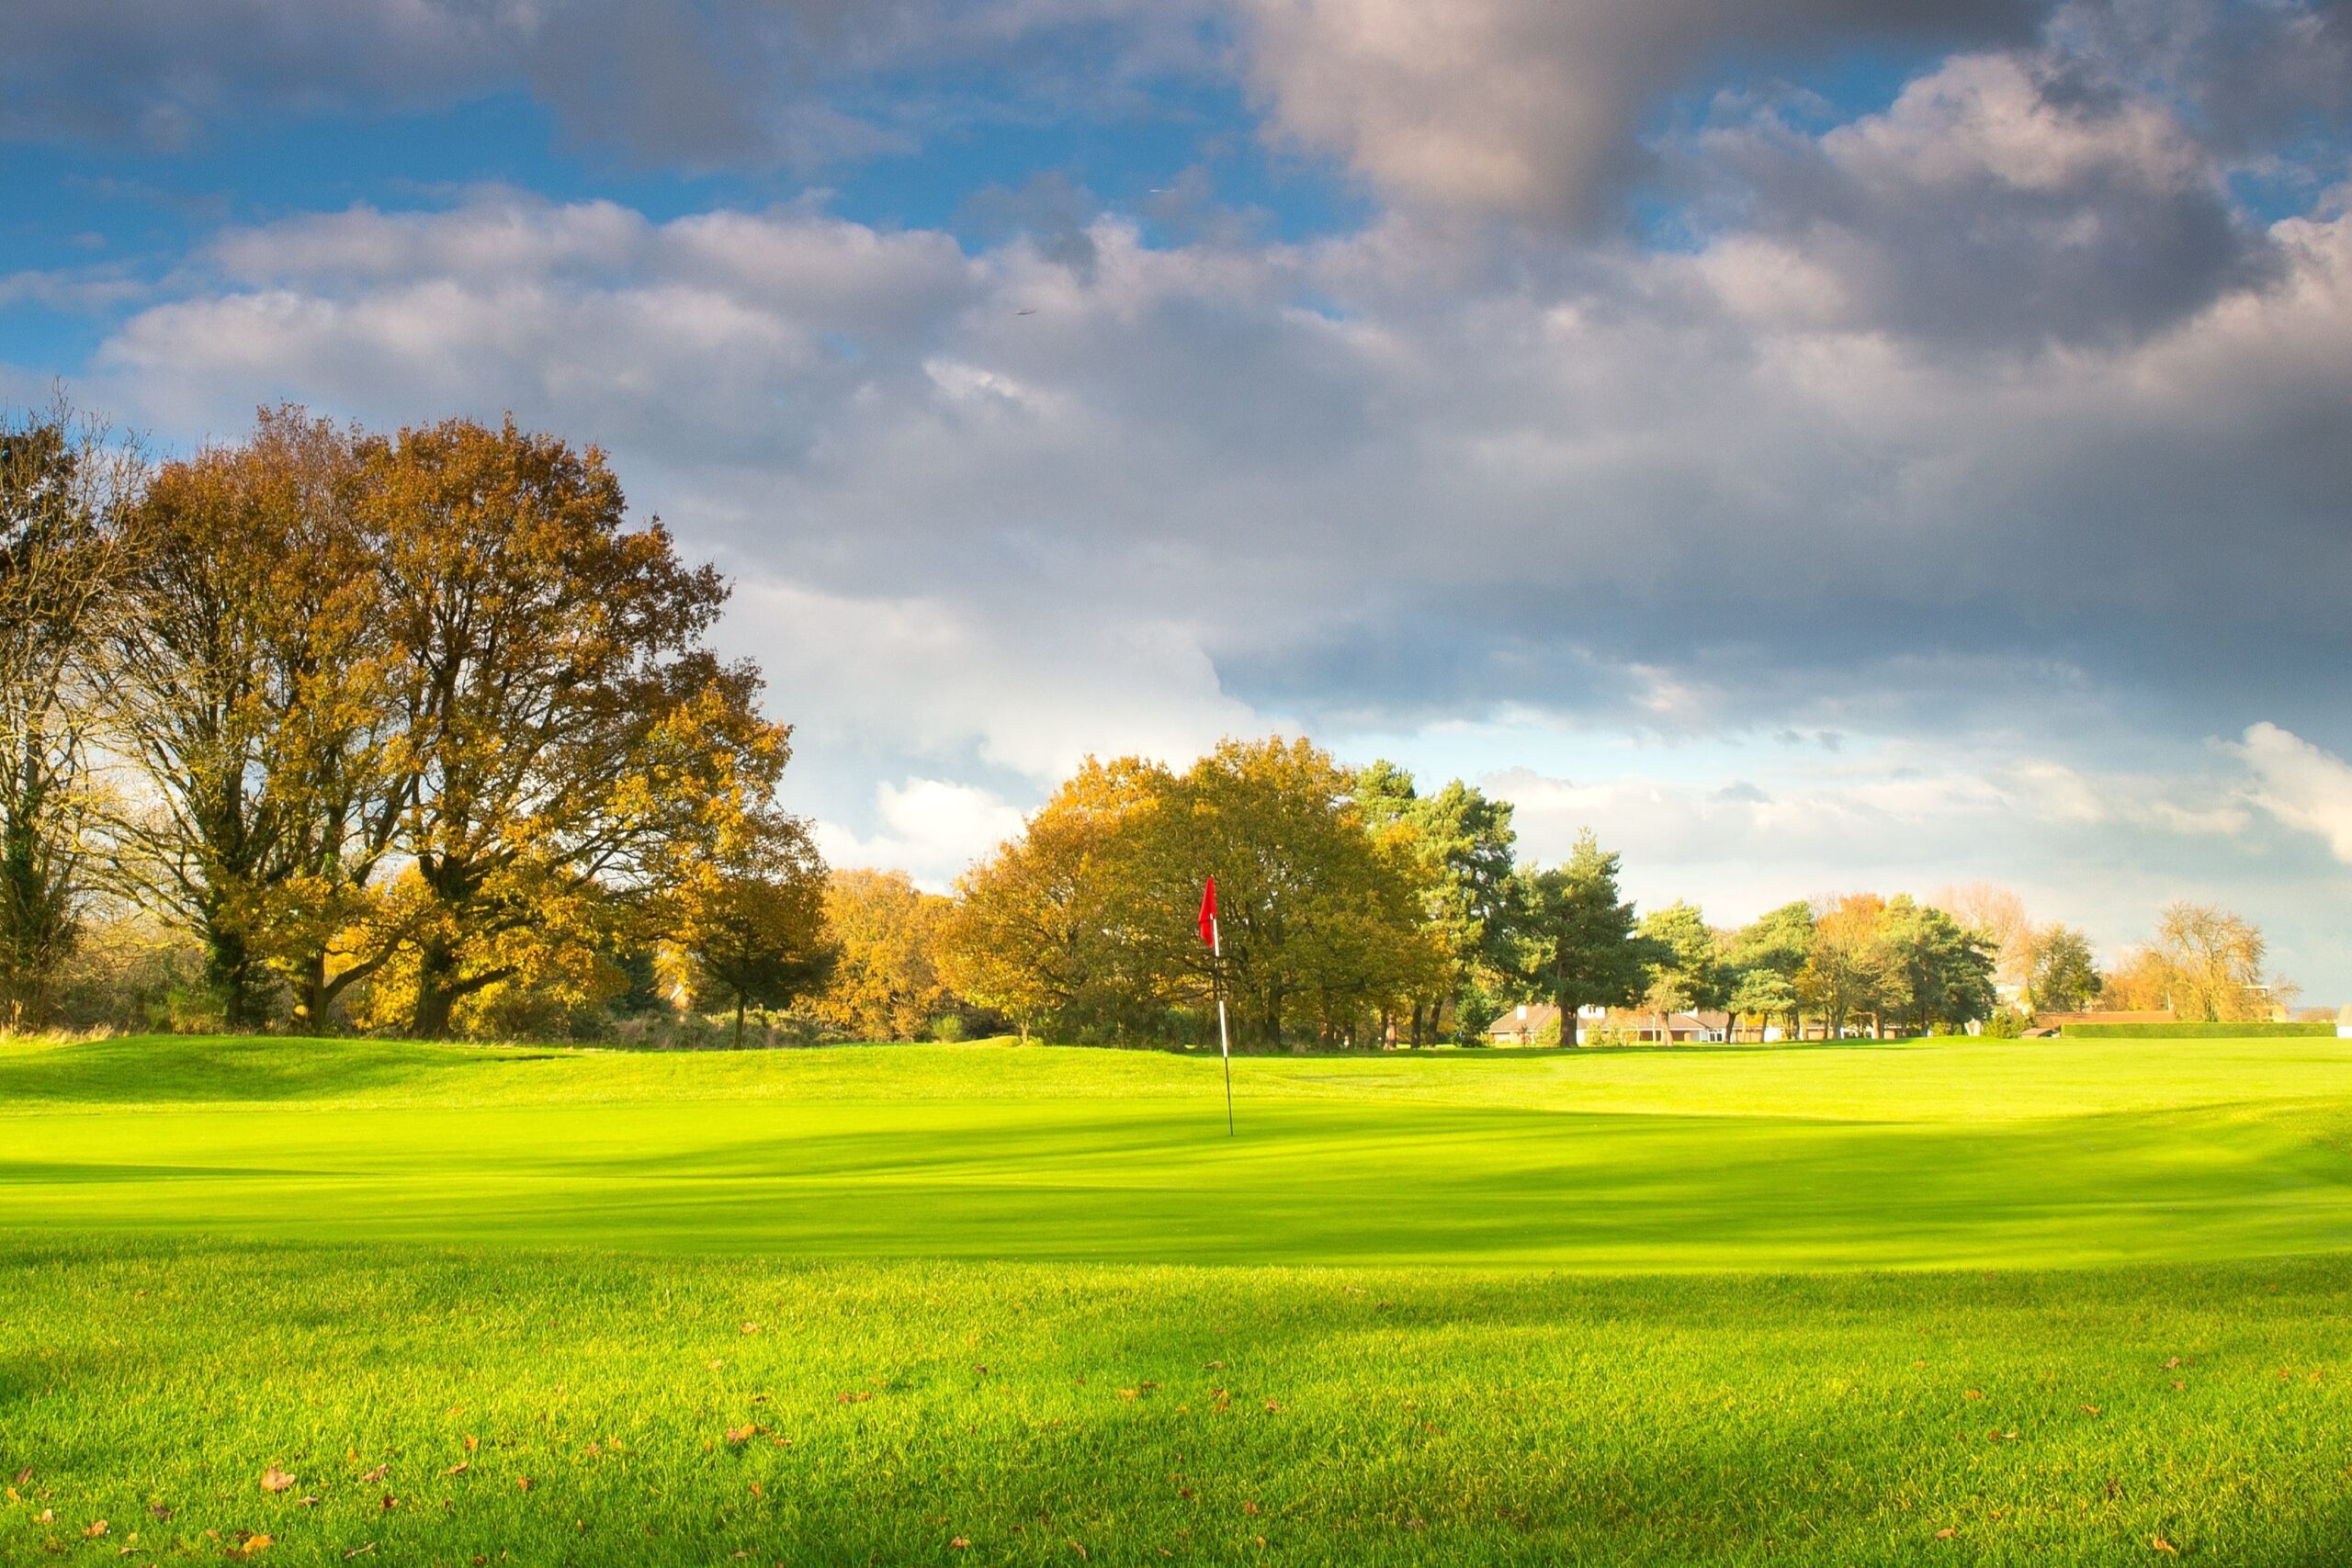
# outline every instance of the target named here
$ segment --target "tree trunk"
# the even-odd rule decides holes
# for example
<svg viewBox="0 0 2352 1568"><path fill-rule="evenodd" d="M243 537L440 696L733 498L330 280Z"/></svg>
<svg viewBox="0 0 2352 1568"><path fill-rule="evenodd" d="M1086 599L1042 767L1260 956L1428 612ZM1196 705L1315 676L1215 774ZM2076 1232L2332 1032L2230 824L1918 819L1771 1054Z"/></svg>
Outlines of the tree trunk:
<svg viewBox="0 0 2352 1568"><path fill-rule="evenodd" d="M734 1011L733 1038L734 1048L739 1051L742 1049L746 1002L745 994L739 988Z"/></svg>
<svg viewBox="0 0 2352 1568"><path fill-rule="evenodd" d="M1564 1049L1580 1045L1579 1024L1577 1001L1562 994L1555 1000L1560 1015L1560 1043Z"/></svg>
<svg viewBox="0 0 2352 1568"><path fill-rule="evenodd" d="M208 931L205 973L208 987L220 1000L224 1031L232 1033L242 1032L251 1026L255 1015L252 959L242 936L215 928Z"/></svg>
<svg viewBox="0 0 2352 1568"><path fill-rule="evenodd" d="M456 996L449 985L456 970L456 956L442 942L426 942L420 949L416 997L413 1017L413 1032L415 1038L426 1040L445 1039L449 1033Z"/></svg>
<svg viewBox="0 0 2352 1568"><path fill-rule="evenodd" d="M324 1032L323 1016L326 1010L326 954L322 952L305 956L294 988L292 1024L296 1033L319 1034Z"/></svg>

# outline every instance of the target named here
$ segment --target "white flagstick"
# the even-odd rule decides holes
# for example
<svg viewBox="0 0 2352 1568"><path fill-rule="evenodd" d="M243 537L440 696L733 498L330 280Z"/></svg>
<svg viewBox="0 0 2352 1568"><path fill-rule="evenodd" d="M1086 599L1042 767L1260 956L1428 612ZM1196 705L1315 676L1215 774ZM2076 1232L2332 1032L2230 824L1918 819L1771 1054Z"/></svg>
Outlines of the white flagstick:
<svg viewBox="0 0 2352 1568"><path fill-rule="evenodd" d="M1213 955L1217 964L1216 990L1219 1020L1221 1056L1223 1063L1228 1113L1228 1136L1235 1136L1233 1115L1229 1047L1225 998L1223 994L1221 963L1221 929L1213 914L1211 919Z"/></svg>

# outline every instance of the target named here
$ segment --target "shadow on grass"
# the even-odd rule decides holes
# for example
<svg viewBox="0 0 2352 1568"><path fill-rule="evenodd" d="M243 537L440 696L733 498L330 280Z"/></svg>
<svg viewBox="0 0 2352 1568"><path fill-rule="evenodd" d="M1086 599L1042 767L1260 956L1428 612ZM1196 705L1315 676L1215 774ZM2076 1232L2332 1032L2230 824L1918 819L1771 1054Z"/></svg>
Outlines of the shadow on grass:
<svg viewBox="0 0 2352 1568"><path fill-rule="evenodd" d="M276 1102L349 1097L410 1085L449 1071L479 1072L564 1058L561 1052L505 1047L342 1038L183 1036L157 1035L80 1041L40 1051L0 1055L0 1105L43 1103L183 1103L243 1101Z"/></svg>

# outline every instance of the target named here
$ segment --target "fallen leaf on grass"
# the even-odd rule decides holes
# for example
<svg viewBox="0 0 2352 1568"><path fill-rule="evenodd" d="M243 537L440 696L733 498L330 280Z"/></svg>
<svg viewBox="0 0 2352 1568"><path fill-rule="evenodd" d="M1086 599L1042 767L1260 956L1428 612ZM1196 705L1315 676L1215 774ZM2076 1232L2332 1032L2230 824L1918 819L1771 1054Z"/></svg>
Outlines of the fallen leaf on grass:
<svg viewBox="0 0 2352 1568"><path fill-rule="evenodd" d="M953 1550L965 1550L969 1548L970 1543L967 1538L958 1536L952 1539L949 1544Z"/></svg>
<svg viewBox="0 0 2352 1568"><path fill-rule="evenodd" d="M454 1476L463 1474L469 1472L470 1468L470 1461L461 1461L448 1468L445 1472L446 1475Z"/></svg>
<svg viewBox="0 0 2352 1568"><path fill-rule="evenodd" d="M1283 1407L1278 1401L1271 1398L1264 1401L1264 1409L1271 1413L1279 1413Z"/></svg>
<svg viewBox="0 0 2352 1568"><path fill-rule="evenodd" d="M100 1518L93 1521L84 1529L83 1534L85 1539L93 1539L105 1536L109 1533L109 1527L107 1520Z"/></svg>
<svg viewBox="0 0 2352 1568"><path fill-rule="evenodd" d="M2153 1550L2167 1555L2178 1555L2178 1549L2164 1538L2160 1533L2151 1537L2151 1545Z"/></svg>
<svg viewBox="0 0 2352 1568"><path fill-rule="evenodd" d="M15 1484L21 1486L28 1483L34 1473L33 1468L28 1465L20 1470L15 1476Z"/></svg>
<svg viewBox="0 0 2352 1568"><path fill-rule="evenodd" d="M2178 1380L2174 1380L2170 1385L2175 1392L2185 1391L2185 1382Z"/></svg>
<svg viewBox="0 0 2352 1568"><path fill-rule="evenodd" d="M2101 1407L2088 1404L2082 1404L2079 1407L2081 1413L2091 1416L2098 1416L2101 1412Z"/></svg>
<svg viewBox="0 0 2352 1568"><path fill-rule="evenodd" d="M1936 1532L1936 1540L1947 1540L1954 1538L1956 1534L1956 1527L1947 1527Z"/></svg>
<svg viewBox="0 0 2352 1568"><path fill-rule="evenodd" d="M2165 1365L2167 1370L2177 1369L2181 1364L2181 1358L2176 1355L2167 1359Z"/></svg>
<svg viewBox="0 0 2352 1568"><path fill-rule="evenodd" d="M741 1444L747 1441L752 1437L763 1432L764 1428L756 1425L747 1423L738 1427L728 1427L725 1434L727 1440L731 1444Z"/></svg>
<svg viewBox="0 0 2352 1568"><path fill-rule="evenodd" d="M1075 1540L1069 1540L1066 1542L1077 1554L1081 1561L1086 1561L1090 1558L1087 1550L1083 1545Z"/></svg>
<svg viewBox="0 0 2352 1568"><path fill-rule="evenodd" d="M860 1391L837 1394L837 1404L847 1404L869 1401L874 1397L871 1392Z"/></svg>
<svg viewBox="0 0 2352 1568"><path fill-rule="evenodd" d="M2018 1433L2013 1430L2005 1433L1995 1429L1987 1432L1988 1439L1994 1441L2012 1441L2017 1440Z"/></svg>
<svg viewBox="0 0 2352 1568"><path fill-rule="evenodd" d="M761 1331L761 1326L757 1323L750 1322L744 1322L740 1326L740 1332L745 1336L758 1335Z"/></svg>
<svg viewBox="0 0 2352 1568"><path fill-rule="evenodd" d="M1963 1398L1970 1400L1981 1400L1985 1397L1981 1390L1970 1389L1963 1392Z"/></svg>
<svg viewBox="0 0 2352 1568"><path fill-rule="evenodd" d="M390 1466L388 1462L379 1465L362 1475L360 1479L363 1484L373 1484L385 1479L389 1475Z"/></svg>
<svg viewBox="0 0 2352 1568"><path fill-rule="evenodd" d="M321 1499L317 1495L307 1495L296 1500L295 1506L299 1507L308 1507L319 1506Z"/></svg>
<svg viewBox="0 0 2352 1568"><path fill-rule="evenodd" d="M370 1541L359 1547L343 1552L344 1560L348 1561L362 1555L373 1552L377 1543Z"/></svg>
<svg viewBox="0 0 2352 1568"><path fill-rule="evenodd" d="M525 1492L530 1491L537 1483L534 1477L526 1475L522 1475L515 1478L518 1489Z"/></svg>
<svg viewBox="0 0 2352 1568"><path fill-rule="evenodd" d="M390 1512L398 1506L398 1499L394 1494L387 1493L382 1495L379 1505L379 1512Z"/></svg>
<svg viewBox="0 0 2352 1568"><path fill-rule="evenodd" d="M752 1482L749 1486L750 1493L755 1496L763 1496L763 1495L761 1483L757 1482Z"/></svg>
<svg viewBox="0 0 2352 1568"><path fill-rule="evenodd" d="M159 1521L165 1521L172 1517L174 1510L168 1506L161 1504L149 1504L146 1510L152 1517Z"/></svg>
<svg viewBox="0 0 2352 1568"><path fill-rule="evenodd" d="M1124 1388L1116 1391L1119 1397L1127 1400L1135 1400L1140 1398L1140 1391L1133 1388Z"/></svg>
<svg viewBox="0 0 2352 1568"><path fill-rule="evenodd" d="M264 1491L273 1494L278 1494L291 1488L296 1483L296 1477L271 1465L263 1472L260 1483Z"/></svg>
<svg viewBox="0 0 2352 1568"><path fill-rule="evenodd" d="M273 1542L273 1538L265 1531L248 1534L241 1534L239 1540L227 1549L231 1555L249 1558L269 1548Z"/></svg>

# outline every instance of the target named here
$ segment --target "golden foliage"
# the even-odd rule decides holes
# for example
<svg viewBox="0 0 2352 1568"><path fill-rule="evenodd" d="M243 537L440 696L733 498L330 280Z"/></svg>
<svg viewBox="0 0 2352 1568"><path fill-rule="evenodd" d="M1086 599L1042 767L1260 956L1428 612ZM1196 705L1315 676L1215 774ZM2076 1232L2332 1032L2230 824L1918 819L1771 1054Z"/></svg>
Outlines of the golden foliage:
<svg viewBox="0 0 2352 1568"><path fill-rule="evenodd" d="M934 961L934 949L950 901L919 890L905 872L854 869L831 871L826 881L823 906L826 923L839 954L829 987L811 1003L819 1019L835 1032L856 1039L917 1039L952 998Z"/></svg>

